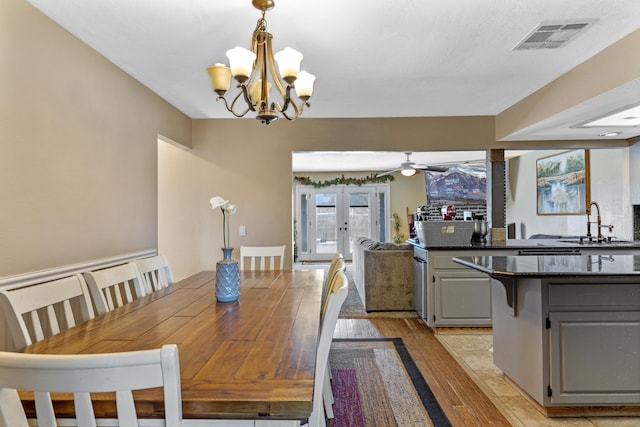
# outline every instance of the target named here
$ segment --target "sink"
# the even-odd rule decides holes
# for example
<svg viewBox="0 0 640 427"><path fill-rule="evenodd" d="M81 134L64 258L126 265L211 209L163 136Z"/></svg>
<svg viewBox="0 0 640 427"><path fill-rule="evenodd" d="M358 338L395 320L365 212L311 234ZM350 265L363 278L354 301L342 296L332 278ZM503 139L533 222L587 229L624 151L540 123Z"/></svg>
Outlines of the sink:
<svg viewBox="0 0 640 427"><path fill-rule="evenodd" d="M619 246L634 245L635 241L616 239L606 239L600 242L596 240L589 241L586 237L582 239L578 238L574 238L558 239L559 242L575 244L589 246Z"/></svg>

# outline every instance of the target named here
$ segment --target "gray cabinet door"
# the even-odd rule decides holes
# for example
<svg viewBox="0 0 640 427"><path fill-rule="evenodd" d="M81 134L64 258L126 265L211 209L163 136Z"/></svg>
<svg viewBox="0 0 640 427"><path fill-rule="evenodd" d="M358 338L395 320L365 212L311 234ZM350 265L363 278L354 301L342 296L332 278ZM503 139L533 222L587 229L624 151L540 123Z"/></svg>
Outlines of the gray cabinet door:
<svg viewBox="0 0 640 427"><path fill-rule="evenodd" d="M491 293L491 281L488 275L471 271L442 270L435 273L435 313L437 326L491 326L492 322Z"/></svg>
<svg viewBox="0 0 640 427"><path fill-rule="evenodd" d="M593 312L549 312L551 324L551 392L550 401L552 405L565 404L640 404L640 311Z"/></svg>

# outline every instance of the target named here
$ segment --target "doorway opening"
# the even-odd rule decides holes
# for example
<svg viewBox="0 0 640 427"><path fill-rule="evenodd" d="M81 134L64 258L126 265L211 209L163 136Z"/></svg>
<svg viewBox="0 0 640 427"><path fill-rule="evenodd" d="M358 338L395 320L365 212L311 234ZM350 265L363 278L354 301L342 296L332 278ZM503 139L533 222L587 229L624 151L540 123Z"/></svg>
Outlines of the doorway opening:
<svg viewBox="0 0 640 427"><path fill-rule="evenodd" d="M355 186L336 185L320 188L302 185L296 186L295 229L296 258L300 261L330 261L336 252L341 252L346 260L351 260L355 241L359 237L363 236L377 240L386 241L389 237L388 216L389 218L389 184L383 184Z"/></svg>

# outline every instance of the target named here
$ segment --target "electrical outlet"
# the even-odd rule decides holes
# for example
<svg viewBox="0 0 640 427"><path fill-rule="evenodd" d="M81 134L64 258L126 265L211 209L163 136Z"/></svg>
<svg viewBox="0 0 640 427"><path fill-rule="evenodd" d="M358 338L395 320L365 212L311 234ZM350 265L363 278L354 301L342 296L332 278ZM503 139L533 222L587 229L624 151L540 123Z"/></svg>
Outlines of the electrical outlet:
<svg viewBox="0 0 640 427"><path fill-rule="evenodd" d="M239 227L239 236L246 236L246 226L242 225L240 226Z"/></svg>

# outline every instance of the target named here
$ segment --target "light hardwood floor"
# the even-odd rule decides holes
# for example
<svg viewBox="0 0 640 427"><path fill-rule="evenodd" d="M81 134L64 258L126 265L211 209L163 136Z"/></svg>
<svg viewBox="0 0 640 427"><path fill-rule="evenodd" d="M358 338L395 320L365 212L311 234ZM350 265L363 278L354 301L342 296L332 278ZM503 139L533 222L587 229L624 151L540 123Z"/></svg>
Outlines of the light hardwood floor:
<svg viewBox="0 0 640 427"><path fill-rule="evenodd" d="M439 329L436 335L421 319L383 318L365 318L361 319L338 319L334 338L401 337L447 416L454 427L502 426L533 427L549 426L606 427L625 427L640 426L640 418L634 417L546 418L515 389L508 382L492 362L492 338L490 329L475 328Z"/></svg>

